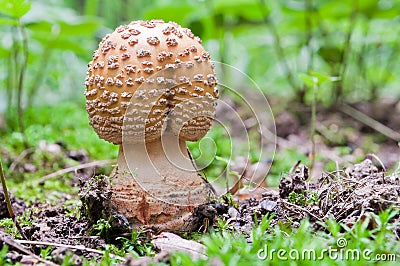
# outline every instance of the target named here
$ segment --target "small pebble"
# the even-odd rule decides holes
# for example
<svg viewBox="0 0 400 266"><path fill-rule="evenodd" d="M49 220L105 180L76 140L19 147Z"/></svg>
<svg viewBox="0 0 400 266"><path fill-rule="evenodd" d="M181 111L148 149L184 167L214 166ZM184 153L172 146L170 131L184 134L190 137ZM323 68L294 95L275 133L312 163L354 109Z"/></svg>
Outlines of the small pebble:
<svg viewBox="0 0 400 266"><path fill-rule="evenodd" d="M269 212L273 211L273 209L277 206L277 202L268 200L262 200L260 203L261 209L262 209Z"/></svg>
<svg viewBox="0 0 400 266"><path fill-rule="evenodd" d="M238 210L234 209L236 208L231 207L228 209L228 213L231 218L235 219L239 217L239 213Z"/></svg>

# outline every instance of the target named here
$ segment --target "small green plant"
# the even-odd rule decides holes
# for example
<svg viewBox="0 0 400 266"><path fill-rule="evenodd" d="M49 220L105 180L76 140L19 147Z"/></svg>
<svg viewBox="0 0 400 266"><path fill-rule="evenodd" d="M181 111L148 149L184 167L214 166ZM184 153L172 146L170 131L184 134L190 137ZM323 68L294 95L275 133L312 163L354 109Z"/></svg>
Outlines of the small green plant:
<svg viewBox="0 0 400 266"><path fill-rule="evenodd" d="M19 238L21 237L12 219L8 218L5 218L0 220L0 228L4 228L4 232L15 238Z"/></svg>
<svg viewBox="0 0 400 266"><path fill-rule="evenodd" d="M110 249L110 245L106 245L103 257L100 263L98 264L101 266L105 266L112 265L113 261L110 255L111 251Z"/></svg>
<svg viewBox="0 0 400 266"><path fill-rule="evenodd" d="M288 201L292 203L300 206L304 206L306 203L306 198L303 191L301 193L297 193L293 191L288 195Z"/></svg>
<svg viewBox="0 0 400 266"><path fill-rule="evenodd" d="M214 230L219 231L231 231L231 232L235 230L232 224L229 223L226 219L219 217L218 217L216 221L216 228L214 228Z"/></svg>
<svg viewBox="0 0 400 266"><path fill-rule="evenodd" d="M122 242L122 249L136 257L143 256L151 256L155 254L155 251L153 246L148 238L143 234L144 230L132 230L130 239L123 237L116 238Z"/></svg>
<svg viewBox="0 0 400 266"><path fill-rule="evenodd" d="M3 245L2 249L0 251L0 265L4 265L8 266L9 265L13 265L13 264L11 260L6 258L9 247L7 245Z"/></svg>
<svg viewBox="0 0 400 266"><path fill-rule="evenodd" d="M300 77L307 87L313 90L312 91L313 98L312 96L311 113L311 117L310 134L312 146L311 148L311 152L309 156L311 157L310 171L311 173L315 163L316 149L315 139L316 133L316 119L317 101L317 97L320 86L324 83L329 82L337 81L340 79L336 77L331 77L323 74L311 71L308 75L306 74L300 74Z"/></svg>
<svg viewBox="0 0 400 266"><path fill-rule="evenodd" d="M297 193L293 191L288 195L288 201L292 203L300 206L304 206L308 204L315 205L319 204L318 193L314 191L309 191L305 190L307 191L301 191L301 193Z"/></svg>
<svg viewBox="0 0 400 266"><path fill-rule="evenodd" d="M99 236L105 237L107 240L110 232L111 226L111 225L108 220L103 219L99 219L96 223L96 224L93 225L92 230L93 228L93 233Z"/></svg>
<svg viewBox="0 0 400 266"><path fill-rule="evenodd" d="M63 260L61 264L61 266L71 266L75 265L74 261L73 260L73 255L75 254L71 253L73 252L67 251Z"/></svg>
<svg viewBox="0 0 400 266"><path fill-rule="evenodd" d="M307 198L306 202L307 204L318 205L319 203L319 199L318 192L314 191L307 191Z"/></svg>
<svg viewBox="0 0 400 266"><path fill-rule="evenodd" d="M40 251L40 255L43 259L48 260L49 260L53 257L51 257L52 248L53 247L49 246L45 248L41 248Z"/></svg>
<svg viewBox="0 0 400 266"><path fill-rule="evenodd" d="M82 202L79 200L69 200L64 203L63 208L64 208L66 212L66 216L76 216L78 219L81 215L80 209L82 206Z"/></svg>
<svg viewBox="0 0 400 266"><path fill-rule="evenodd" d="M237 209L240 207L239 204L234 198L232 194L228 192L228 193L225 194L220 198L222 203L225 203Z"/></svg>
<svg viewBox="0 0 400 266"><path fill-rule="evenodd" d="M194 261L189 261L187 254L178 253L171 255L171 265L209 265L213 262L218 261L225 265L296 265L343 265L348 263L352 265L369 265L372 261L360 256L360 260L339 260L328 254L326 250L332 250L333 254L340 253L342 248L345 254L351 254L357 250L361 252L371 250L371 259L377 254L384 254L389 261L380 261L378 265L393 265L393 261L397 257L392 255L397 253L400 247L393 230L393 218L398 216L399 210L385 210L378 215L371 214L377 225L375 229L368 229L369 220L361 221L350 228L345 229L346 225L331 219L319 223L326 228L327 232L315 230L312 224L307 220L302 220L298 228L288 228L284 230L278 225L271 227L272 216L264 216L260 222L254 226L248 239L245 235L233 231L221 230L212 232L204 237L202 242L207 248L206 254L207 260L201 259ZM278 252L286 259L281 259L282 256L277 256Z"/></svg>

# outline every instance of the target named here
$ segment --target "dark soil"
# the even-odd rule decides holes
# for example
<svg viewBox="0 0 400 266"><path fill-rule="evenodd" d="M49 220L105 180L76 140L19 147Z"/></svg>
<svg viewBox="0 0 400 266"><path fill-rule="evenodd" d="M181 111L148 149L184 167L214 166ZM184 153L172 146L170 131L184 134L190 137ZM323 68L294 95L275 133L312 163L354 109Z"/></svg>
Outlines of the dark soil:
<svg viewBox="0 0 400 266"><path fill-rule="evenodd" d="M391 207L400 208L400 177L399 172L387 175L374 166L371 160L367 159L360 163L349 167L343 171L329 174L322 174L317 181L308 181L308 169L302 165L298 166L294 172L281 179L279 190L272 190L264 192L260 201L253 198L247 199L241 202L240 207L236 209L230 208L226 215L233 226L238 230L246 233L250 232L256 218L258 223L265 214L274 215L271 224L273 225L279 222L296 227L300 221L306 218L312 223L315 228L321 229L317 222L332 218L347 225L351 226L371 213L377 214Z"/></svg>
<svg viewBox="0 0 400 266"><path fill-rule="evenodd" d="M300 165L292 172L282 179L278 190L269 190L264 192L260 200L250 198L233 205L222 203L213 203L208 206L217 216L227 220L231 226L238 231L248 235L255 224L260 222L263 216L273 214L272 226L279 222L291 227L297 227L303 219L307 218L315 228L320 229L321 225L316 222L332 218L349 226L368 217L369 213L378 213L392 206L400 208L400 175L396 173L387 175L374 166L371 160L367 159L340 172L331 174L324 174L316 181L309 181L308 171L307 167ZM90 236L92 222L68 209L67 210L61 201L56 207L40 203L31 206L29 219L32 224L23 228L24 233L31 240L70 245L82 245L86 247L95 249L105 246L106 242L115 242L116 235L108 236L107 241L99 236ZM60 262L66 256L67 248L58 247L52 249L51 255L55 262ZM78 266L81 262L80 255L89 258L99 258L99 254L79 250L74 252L74 261ZM12 249L8 256L15 261L20 261L23 257L17 249ZM98 198L100 191L92 191L99 201L100 207L104 199ZM34 253L39 254L41 249L33 244L31 248ZM115 233L122 228L117 223ZM134 260L130 259L127 265L132 264ZM147 234L149 242L152 234ZM370 226L374 226L372 221Z"/></svg>
<svg viewBox="0 0 400 266"><path fill-rule="evenodd" d="M318 222L330 218L350 226L373 213L378 213L391 207L400 208L400 173L387 174L384 169L398 162L398 145L392 140L379 136L380 142L370 144L374 147L379 146L375 154L384 161L386 165L375 165L369 158L358 164L352 164L365 153L359 150L369 148L366 144L376 139L372 130L359 121L355 121L342 113L325 110L318 113L318 133L317 150L329 160L336 161L338 165L346 165L346 169L330 173L324 173L321 167L326 161L318 161L311 174L306 166L300 164L280 180L279 189L268 188L258 197L244 199L238 196L239 202L234 204L228 201L214 202L197 210L198 228L204 231L203 220L206 215L212 226L217 217L224 219L236 230L247 235L255 224L260 222L264 215L273 215L271 226L281 223L291 227L297 227L306 217L315 228L322 229ZM28 209L25 203L11 195L12 204L16 215L25 214L27 220L22 226L23 231L29 240L98 249L104 249L107 242L122 245L116 239L120 236L129 237L129 229L125 220L114 213L109 203L111 195L107 191L107 176L94 177L92 169L85 169L75 173L72 183L81 186L80 196L82 205L79 211L66 208L66 202L72 198L65 194L56 205L38 202L31 204ZM278 148L288 149L293 148L305 154L309 154L309 124L309 112L296 113L284 112L276 117L278 140ZM383 103L375 107L367 105L355 106L375 119L390 126L395 130L399 130L400 105ZM60 263L69 251L75 254L73 258L76 265L81 265L81 255L89 259L100 259L102 255L85 250L78 250L65 247L52 247L50 255L52 262ZM85 151L67 151L62 143L42 145L41 149L57 157L66 157L85 164L89 159ZM32 265L39 262L25 254L16 246L11 245L7 256L14 262L30 261ZM97 220L111 214L115 219L110 219L111 229L106 233L99 234L92 229ZM33 171L37 168L26 155L15 167L15 171L21 175L25 172ZM5 228L0 228L0 250L6 238L10 241L16 241L5 233ZM40 248L47 245L25 245L33 254L40 255ZM334 148L338 146L344 146L350 149L349 155L341 156ZM0 219L9 217L6 205L2 203L0 207ZM150 242L155 231L148 230L143 236ZM168 261L168 257L161 253L158 257L159 261ZM134 265L134 260L129 257L127 265ZM0 201L4 203L4 195L0 189ZM6 153L9 162L13 161ZM373 218L370 226L374 227Z"/></svg>

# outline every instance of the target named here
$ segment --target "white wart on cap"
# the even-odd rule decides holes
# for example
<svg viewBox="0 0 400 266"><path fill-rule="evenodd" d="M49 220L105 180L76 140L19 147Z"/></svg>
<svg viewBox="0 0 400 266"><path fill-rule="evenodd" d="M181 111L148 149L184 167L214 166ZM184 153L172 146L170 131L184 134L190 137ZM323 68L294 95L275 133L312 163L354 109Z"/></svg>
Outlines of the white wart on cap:
<svg viewBox="0 0 400 266"><path fill-rule="evenodd" d="M89 115L90 123L100 138L115 144L122 144L122 129L125 121L124 134L128 135L133 142L142 140L144 131L147 142L160 138L163 126L168 119L168 127L183 140L196 141L205 135L209 129L215 112L215 101L218 97L218 92L216 86L216 79L210 59L209 53L205 51L201 44L201 40L188 29L184 28L173 22L166 23L158 20L150 21L135 21L127 25L119 26L113 33L106 35L93 55L93 60L89 63L85 84L86 108ZM128 108L130 114L124 122L124 116Z"/></svg>

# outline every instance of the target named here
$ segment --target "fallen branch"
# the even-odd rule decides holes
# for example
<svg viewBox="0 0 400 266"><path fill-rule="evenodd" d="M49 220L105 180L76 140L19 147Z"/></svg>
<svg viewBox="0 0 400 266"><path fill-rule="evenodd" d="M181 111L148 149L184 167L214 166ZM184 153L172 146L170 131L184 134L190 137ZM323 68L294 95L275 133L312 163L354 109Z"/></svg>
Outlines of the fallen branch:
<svg viewBox="0 0 400 266"><path fill-rule="evenodd" d="M39 256L38 256L30 251L25 247L19 243L17 241L7 234L1 231L0 232L0 241L11 247L12 247L24 253L45 264L46 265L56 266L58 265L50 261L44 259Z"/></svg>
<svg viewBox="0 0 400 266"><path fill-rule="evenodd" d="M399 133L379 122L373 119L365 114L354 108L349 105L343 103L342 105L341 103L339 110L357 120L361 122L370 127L376 131L397 142L399 142L400 140L400 133Z"/></svg>
<svg viewBox="0 0 400 266"><path fill-rule="evenodd" d="M63 169L60 170L42 177L41 179L37 180L37 182L41 183L47 180L57 176L83 169L98 166L102 166L113 163L117 163L116 162L115 158L114 160L110 160L96 161L88 163L82 164L75 166Z"/></svg>
<svg viewBox="0 0 400 266"><path fill-rule="evenodd" d="M37 241L19 240L14 240L19 244L39 245L67 248L68 249L86 251L84 252L94 253L105 256L105 252L96 249L88 248L82 245L71 245L61 244L43 241ZM126 259L122 257L113 254L109 254L111 258L114 258L124 262L126 261Z"/></svg>

